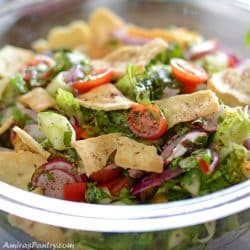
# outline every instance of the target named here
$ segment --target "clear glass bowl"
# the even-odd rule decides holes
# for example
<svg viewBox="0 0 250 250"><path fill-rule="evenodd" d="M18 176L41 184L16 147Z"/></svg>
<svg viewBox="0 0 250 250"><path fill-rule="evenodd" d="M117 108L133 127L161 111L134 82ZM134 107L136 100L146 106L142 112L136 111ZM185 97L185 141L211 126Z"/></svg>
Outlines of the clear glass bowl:
<svg viewBox="0 0 250 250"><path fill-rule="evenodd" d="M198 247L200 242L197 237L200 231L204 231L204 222L217 220L214 239L208 242L211 249L225 249L224 246L249 230L250 213L249 209L250 197L250 180L238 185L216 193L202 197L188 200L163 204L129 206L99 205L72 203L41 196L21 190L0 182L0 207L2 211L0 215L1 227L19 241L28 241L21 231L11 228L6 218L7 213L40 223L49 224L62 229L61 232L68 237L66 241L73 243L80 249L139 249L186 249L192 246ZM162 27L174 24L188 27L197 31L208 37L217 37L228 47L238 52L242 56L249 54L249 50L244 46L244 36L249 27L250 16L249 5L242 3L245 1L208 1L192 0L160 1L130 1L92 0L87 1L73 0L69 1L62 0L46 1L40 0L28 1L17 1L16 5L8 4L0 10L0 45L9 44L26 47L34 40L45 36L49 29L53 26L68 23L73 20L81 18L87 18L90 12L96 7L105 6L110 8L130 22L145 26L158 26ZM53 234L48 236L48 240L53 240ZM249 245L244 246L248 249Z"/></svg>

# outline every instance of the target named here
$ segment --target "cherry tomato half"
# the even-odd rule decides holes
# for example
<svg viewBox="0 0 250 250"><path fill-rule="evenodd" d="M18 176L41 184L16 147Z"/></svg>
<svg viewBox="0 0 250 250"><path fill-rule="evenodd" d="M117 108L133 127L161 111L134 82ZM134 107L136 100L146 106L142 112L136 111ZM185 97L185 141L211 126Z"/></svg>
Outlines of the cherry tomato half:
<svg viewBox="0 0 250 250"><path fill-rule="evenodd" d="M89 91L91 89L104 84L110 83L113 77L113 69L111 68L103 68L105 69L100 69L95 71L90 75L89 79L81 80L76 81L72 83L72 86L81 93Z"/></svg>
<svg viewBox="0 0 250 250"><path fill-rule="evenodd" d="M164 115L160 109L155 105L137 105L131 108L128 114L128 126L131 131L137 136L141 138L148 139L157 139L164 135L166 133L167 129L167 124L166 119Z"/></svg>
<svg viewBox="0 0 250 250"><path fill-rule="evenodd" d="M115 196L118 195L123 188L129 188L130 186L130 182L129 177L125 176L121 176L121 177L114 179L112 181L104 183L98 186L103 187L104 187L108 188L111 194L111 195Z"/></svg>
<svg viewBox="0 0 250 250"><path fill-rule="evenodd" d="M115 167L114 164L111 164L106 167L98 171L91 174L89 178L94 181L97 181L99 183L103 183L111 181L115 179L122 174L122 169Z"/></svg>
<svg viewBox="0 0 250 250"><path fill-rule="evenodd" d="M196 89L197 85L206 82L208 79L208 75L204 69L199 66L182 59L176 58L172 59L170 63L173 74L175 78L185 85L183 91L185 93L190 93L194 91Z"/></svg>
<svg viewBox="0 0 250 250"><path fill-rule="evenodd" d="M21 71L21 72L23 76L24 80L29 81L34 77L35 77L38 79L46 80L50 76L51 72L51 70L55 65L55 61L49 57L47 56L42 55L38 56L31 61L25 64Z"/></svg>

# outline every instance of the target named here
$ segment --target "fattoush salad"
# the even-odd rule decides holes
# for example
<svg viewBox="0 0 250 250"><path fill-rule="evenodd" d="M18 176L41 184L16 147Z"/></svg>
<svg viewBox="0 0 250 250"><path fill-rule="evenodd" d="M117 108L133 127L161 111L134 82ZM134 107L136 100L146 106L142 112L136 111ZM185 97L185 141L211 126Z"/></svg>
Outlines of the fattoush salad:
<svg viewBox="0 0 250 250"><path fill-rule="evenodd" d="M0 51L0 180L14 186L47 196L69 201L104 204L130 204L161 203L187 199L211 193L231 186L246 180L250 177L250 75L250 64L224 48L217 39L206 40L202 35L184 28L177 27L148 29L129 24L108 10L99 8L93 12L88 22L76 21L66 26L56 27L50 30L46 39L37 40L31 45L32 50L6 45Z"/></svg>

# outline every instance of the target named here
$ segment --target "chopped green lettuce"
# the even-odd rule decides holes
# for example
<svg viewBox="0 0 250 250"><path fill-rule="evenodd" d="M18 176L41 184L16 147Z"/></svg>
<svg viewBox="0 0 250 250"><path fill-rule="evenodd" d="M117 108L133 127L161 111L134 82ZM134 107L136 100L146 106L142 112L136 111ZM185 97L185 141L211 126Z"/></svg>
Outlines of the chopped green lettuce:
<svg viewBox="0 0 250 250"><path fill-rule="evenodd" d="M126 75L117 82L116 86L124 95L133 100L139 103L147 104L154 100L160 99L163 95L166 87L175 89L180 90L182 86L174 80L172 78L169 67L165 65L153 65L147 68L145 72L137 73L134 65L129 65L127 69Z"/></svg>
<svg viewBox="0 0 250 250"><path fill-rule="evenodd" d="M247 47L250 47L250 29L249 29L246 34L245 37L245 42Z"/></svg>
<svg viewBox="0 0 250 250"><path fill-rule="evenodd" d="M89 182L87 185L87 189L85 194L85 198L87 202L92 203L110 203L112 199L111 195L107 189L101 188L96 187L95 184Z"/></svg>
<svg viewBox="0 0 250 250"><path fill-rule="evenodd" d="M213 142L217 149L221 157L222 158L230 152L234 144L237 144L242 145L244 140L248 138L250 135L250 120L249 115L245 112L239 109L235 109L237 110L230 110L226 111L225 117L215 134Z"/></svg>
<svg viewBox="0 0 250 250"><path fill-rule="evenodd" d="M249 157L249 153L244 147L240 145L234 144L232 150L225 157L222 161L219 166L219 168L223 175L226 180L231 184L236 184L246 179L245 175L243 173L241 168L241 164Z"/></svg>
<svg viewBox="0 0 250 250"><path fill-rule="evenodd" d="M54 56L56 63L56 67L55 65L54 71L56 74L62 71L68 71L72 66L80 64L83 68L84 72L88 72L90 71L90 67L88 58L83 54L78 52L73 52L65 50L58 50L60 51L56 51Z"/></svg>
<svg viewBox="0 0 250 250"><path fill-rule="evenodd" d="M26 83L23 78L21 74L18 73L14 75L10 78L10 85L11 83L14 87L15 92L18 94L24 94L28 92L29 90Z"/></svg>
<svg viewBox="0 0 250 250"><path fill-rule="evenodd" d="M179 45L175 44L171 44L167 49L159 54L154 58L151 60L149 65L162 64L168 65L169 64L171 59L174 58L183 58L184 56L184 52L182 48Z"/></svg>
<svg viewBox="0 0 250 250"><path fill-rule="evenodd" d="M60 111L61 111L66 115L69 117L73 116L77 118L78 122L81 124L83 119L81 109L79 104L75 99L72 93L69 92L62 89L60 89L57 91L56 98L56 104Z"/></svg>

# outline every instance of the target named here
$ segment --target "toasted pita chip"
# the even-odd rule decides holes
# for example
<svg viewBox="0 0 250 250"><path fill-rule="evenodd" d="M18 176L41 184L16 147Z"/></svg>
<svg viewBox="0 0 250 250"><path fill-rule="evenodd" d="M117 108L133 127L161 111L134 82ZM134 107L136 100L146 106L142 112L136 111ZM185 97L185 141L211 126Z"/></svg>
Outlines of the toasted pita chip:
<svg viewBox="0 0 250 250"><path fill-rule="evenodd" d="M49 50L50 48L48 41L45 39L41 39L34 41L31 45L32 49L39 53L43 53Z"/></svg>
<svg viewBox="0 0 250 250"><path fill-rule="evenodd" d="M76 99L81 106L92 109L98 109L106 111L117 110L128 109L132 106L136 104L124 96L123 95L113 84L105 84L91 90L86 93L79 96Z"/></svg>
<svg viewBox="0 0 250 250"><path fill-rule="evenodd" d="M89 20L89 24L91 35L91 37L88 48L88 55L92 58L100 58L102 57L113 50L112 46L109 45L108 42L110 39L110 33L115 30L125 26L125 24L121 18L109 10L105 8L99 8L94 11L91 15Z"/></svg>
<svg viewBox="0 0 250 250"><path fill-rule="evenodd" d="M31 152L37 153L44 157L46 160L50 155L50 153L48 151L44 150L42 146L32 137L25 131L20 128L16 126L12 129L21 140L24 145L27 145Z"/></svg>
<svg viewBox="0 0 250 250"><path fill-rule="evenodd" d="M46 159L42 156L38 154L27 151L17 151L19 152L11 151L3 151L5 152L0 152L0 180L16 187L27 190L27 185L31 178L36 167L40 166L46 162Z"/></svg>
<svg viewBox="0 0 250 250"><path fill-rule="evenodd" d="M1 101L4 92L7 86L8 86L9 80L7 77L1 79L1 76L0 78L0 99Z"/></svg>
<svg viewBox="0 0 250 250"><path fill-rule="evenodd" d="M179 44L184 47L187 47L188 45L196 43L201 40L201 37L196 32L192 32L184 28L163 29L156 28L150 29L141 28L136 26L131 26L127 28L127 32L129 36L135 37L139 37L149 39L161 38L167 42L175 43Z"/></svg>
<svg viewBox="0 0 250 250"><path fill-rule="evenodd" d="M48 41L50 49L64 48L73 49L77 46L78 46L82 44L86 44L88 42L90 35L90 31L88 25L83 21L77 20L79 21L75 21L70 24L66 26L61 26L53 28L49 33L48 37Z"/></svg>
<svg viewBox="0 0 250 250"><path fill-rule="evenodd" d="M106 166L106 164L110 156L116 149L116 145L115 141L120 135L117 133L112 133L114 134L102 135L94 138L90 138L85 140L76 141L73 145L80 157L83 163L87 175L89 176L93 173L101 169Z"/></svg>
<svg viewBox="0 0 250 250"><path fill-rule="evenodd" d="M223 102L225 104L230 106L249 105L250 105L250 65L249 67L245 69L241 72L238 72L234 69L228 69L222 72L218 73L212 75L208 82L208 88L212 90Z"/></svg>
<svg viewBox="0 0 250 250"><path fill-rule="evenodd" d="M63 48L70 49L74 49L85 44L85 46L88 42L90 38L90 33L89 26L83 21L79 20L73 22L68 25L64 26L58 26L50 30L49 34L48 35L48 39L40 39L36 41L32 44L32 48L41 53L51 49L58 49Z"/></svg>
<svg viewBox="0 0 250 250"><path fill-rule="evenodd" d="M3 125L0 125L0 135L7 131L14 123L14 120L12 116L8 118L1 124Z"/></svg>
<svg viewBox="0 0 250 250"><path fill-rule="evenodd" d="M23 65L35 57L32 51L8 45L7 45L0 50L0 77L6 76L10 76L10 75L19 71Z"/></svg>
<svg viewBox="0 0 250 250"><path fill-rule="evenodd" d="M127 137L120 137L116 139L117 150L115 156L115 164L118 166L125 168L141 170L148 172L161 173L163 170L163 160L157 153L157 149L153 146L149 146L142 143L140 143L134 140Z"/></svg>
<svg viewBox="0 0 250 250"><path fill-rule="evenodd" d="M216 112L219 110L219 104L218 99L212 91L208 90L200 91L190 94L186 94L174 96L166 99L160 100L155 102L159 107L163 109L167 119L168 127L172 127L177 124L182 122L186 122L194 120L198 118L207 116Z"/></svg>
<svg viewBox="0 0 250 250"><path fill-rule="evenodd" d="M166 42L161 39L155 39L143 46L126 46L119 48L115 50L104 58L104 61L108 62L113 69L114 69L115 75L118 78L122 76L126 73L127 66L130 64L134 64L137 68L138 72L144 70L145 66L157 55L167 49L168 45Z"/></svg>
<svg viewBox="0 0 250 250"><path fill-rule="evenodd" d="M39 87L37 88L35 88L26 94L23 95L19 97L19 101L23 104L29 107L36 112L40 112L46 110L46 109L54 107L56 103L55 102L55 101L43 88Z"/></svg>
<svg viewBox="0 0 250 250"><path fill-rule="evenodd" d="M8 220L11 225L17 228L22 230L33 238L39 241L53 243L51 244L56 243L61 244L66 242L66 239L63 232L60 228L49 225L43 224L36 222L31 221L12 215L8 215Z"/></svg>

